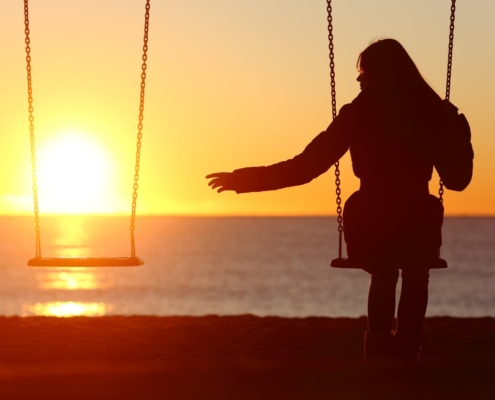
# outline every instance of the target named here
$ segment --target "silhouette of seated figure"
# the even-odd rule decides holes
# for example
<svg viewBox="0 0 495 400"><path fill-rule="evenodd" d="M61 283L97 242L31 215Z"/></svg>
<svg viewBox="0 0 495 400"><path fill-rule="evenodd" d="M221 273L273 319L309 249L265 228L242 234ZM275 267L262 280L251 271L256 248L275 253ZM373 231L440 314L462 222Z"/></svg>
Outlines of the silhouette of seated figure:
<svg viewBox="0 0 495 400"><path fill-rule="evenodd" d="M399 264L378 262L364 269L372 275L368 305L368 328L365 341L365 356L393 354L415 359L419 354L422 326L427 307L429 274L427 266L420 261L437 257L442 243L441 231L444 209L441 201L429 193L428 183L435 167L447 189L463 191L471 181L474 155L470 140L471 136L468 122L453 105L441 99L422 77L413 61L400 43L392 39L384 39L371 44L360 55L357 62L361 92L351 103L343 106L334 121L308 144L303 152L291 159L268 166L251 167L207 175L211 188L219 191L231 190L241 193L275 190L287 187L306 184L325 172L349 150L354 173L360 180L360 188L344 203L343 228L349 258L363 261L405 259L419 261L405 268ZM402 288L397 317L397 331L392 334L395 311L395 291L401 267L402 271Z"/></svg>

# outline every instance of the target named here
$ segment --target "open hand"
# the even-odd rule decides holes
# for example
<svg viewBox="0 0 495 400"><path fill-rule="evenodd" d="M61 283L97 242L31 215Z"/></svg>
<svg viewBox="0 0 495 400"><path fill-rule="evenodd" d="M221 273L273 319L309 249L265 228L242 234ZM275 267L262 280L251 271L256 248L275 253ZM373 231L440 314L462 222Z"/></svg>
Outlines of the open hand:
<svg viewBox="0 0 495 400"><path fill-rule="evenodd" d="M232 173L228 172L216 172L218 173L213 173L206 176L206 178L212 180L207 184L213 189L220 188L216 191L219 193L226 190L234 190L232 179Z"/></svg>

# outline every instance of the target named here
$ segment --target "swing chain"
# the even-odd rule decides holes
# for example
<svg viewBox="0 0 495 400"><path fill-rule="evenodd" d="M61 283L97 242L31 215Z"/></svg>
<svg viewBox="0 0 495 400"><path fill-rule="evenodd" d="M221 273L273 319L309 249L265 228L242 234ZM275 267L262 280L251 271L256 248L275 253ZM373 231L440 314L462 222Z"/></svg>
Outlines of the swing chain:
<svg viewBox="0 0 495 400"><path fill-rule="evenodd" d="M453 56L454 36L455 18L456 4L456 0L452 0L451 7L450 26L449 35L448 58L447 68L446 89L445 99L450 100L451 77L452 73L452 60ZM439 185L439 199L441 203L443 203L444 185L441 179Z"/></svg>
<svg viewBox="0 0 495 400"><path fill-rule="evenodd" d="M453 56L454 36L454 29L456 5L456 0L452 0L451 10L450 23L449 41L448 52L447 74L446 85L446 92L445 99L448 100L450 99L451 75L452 73L452 60Z"/></svg>
<svg viewBox="0 0 495 400"><path fill-rule="evenodd" d="M333 27L332 20L333 22L332 13L331 0L327 0L327 9L328 17L327 15L328 29L329 50L330 70L331 85L332 107L332 116L334 120L337 114L336 109L336 95L335 72L334 54L333 33Z"/></svg>
<svg viewBox="0 0 495 400"><path fill-rule="evenodd" d="M334 53L333 34L333 24L331 0L327 0L327 13L329 50L331 95L332 101L332 118L335 119L337 114L336 107L336 94L335 71ZM339 160L335 164L335 179L336 191L337 217L339 237L339 258L342 258L342 237L343 227L341 190L340 186L341 182L340 177Z"/></svg>
<svg viewBox="0 0 495 400"><path fill-rule="evenodd" d="M28 103L29 121L30 139L31 161L31 167L32 183L34 206L35 222L36 244L36 257L41 257L40 232L39 219L38 190L36 164L35 145L33 106L32 88L31 61L30 35L29 22L29 13L28 0L24 0L25 33L25 42L26 46L25 50L26 54L26 63L28 91Z"/></svg>
<svg viewBox="0 0 495 400"><path fill-rule="evenodd" d="M134 178L132 207L130 231L131 233L131 257L136 257L134 234L135 228L136 208L137 204L139 173L140 167L141 147L142 131L143 127L145 92L145 86L147 63L148 37L149 27L150 4L150 0L146 0L145 13L144 38L141 73L139 117L136 151L136 158Z"/></svg>

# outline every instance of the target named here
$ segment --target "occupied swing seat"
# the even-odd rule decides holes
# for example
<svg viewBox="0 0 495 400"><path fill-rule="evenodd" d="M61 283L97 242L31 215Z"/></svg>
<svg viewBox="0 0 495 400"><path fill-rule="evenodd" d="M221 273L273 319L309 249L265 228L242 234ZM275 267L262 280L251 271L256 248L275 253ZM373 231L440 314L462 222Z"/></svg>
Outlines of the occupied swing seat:
<svg viewBox="0 0 495 400"><path fill-rule="evenodd" d="M343 215L344 236L347 247L348 258L339 257L331 261L331 266L337 268L374 270L384 268L395 268L400 269L414 268L443 269L448 267L447 262L439 256L442 243L441 229L443 222L443 205L437 197L426 193L417 195L402 196L386 194L369 196L367 192L360 190L352 194L346 202Z"/></svg>

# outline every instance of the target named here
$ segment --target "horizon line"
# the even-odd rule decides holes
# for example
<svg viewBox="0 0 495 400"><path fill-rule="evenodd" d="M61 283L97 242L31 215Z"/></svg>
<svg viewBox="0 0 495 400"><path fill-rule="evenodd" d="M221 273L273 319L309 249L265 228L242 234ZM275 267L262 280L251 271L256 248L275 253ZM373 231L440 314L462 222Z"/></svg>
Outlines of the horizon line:
<svg viewBox="0 0 495 400"><path fill-rule="evenodd" d="M212 214L200 213L196 214L190 213L149 213L141 214L137 213L135 218L166 217L180 217L184 218L188 217L195 218L292 218L337 218L337 214ZM47 213L39 214L40 218L47 217L126 217L131 218L130 214L124 213ZM446 214L443 218L494 218L495 214ZM35 217L29 213L12 213L4 214L0 213L0 217Z"/></svg>

